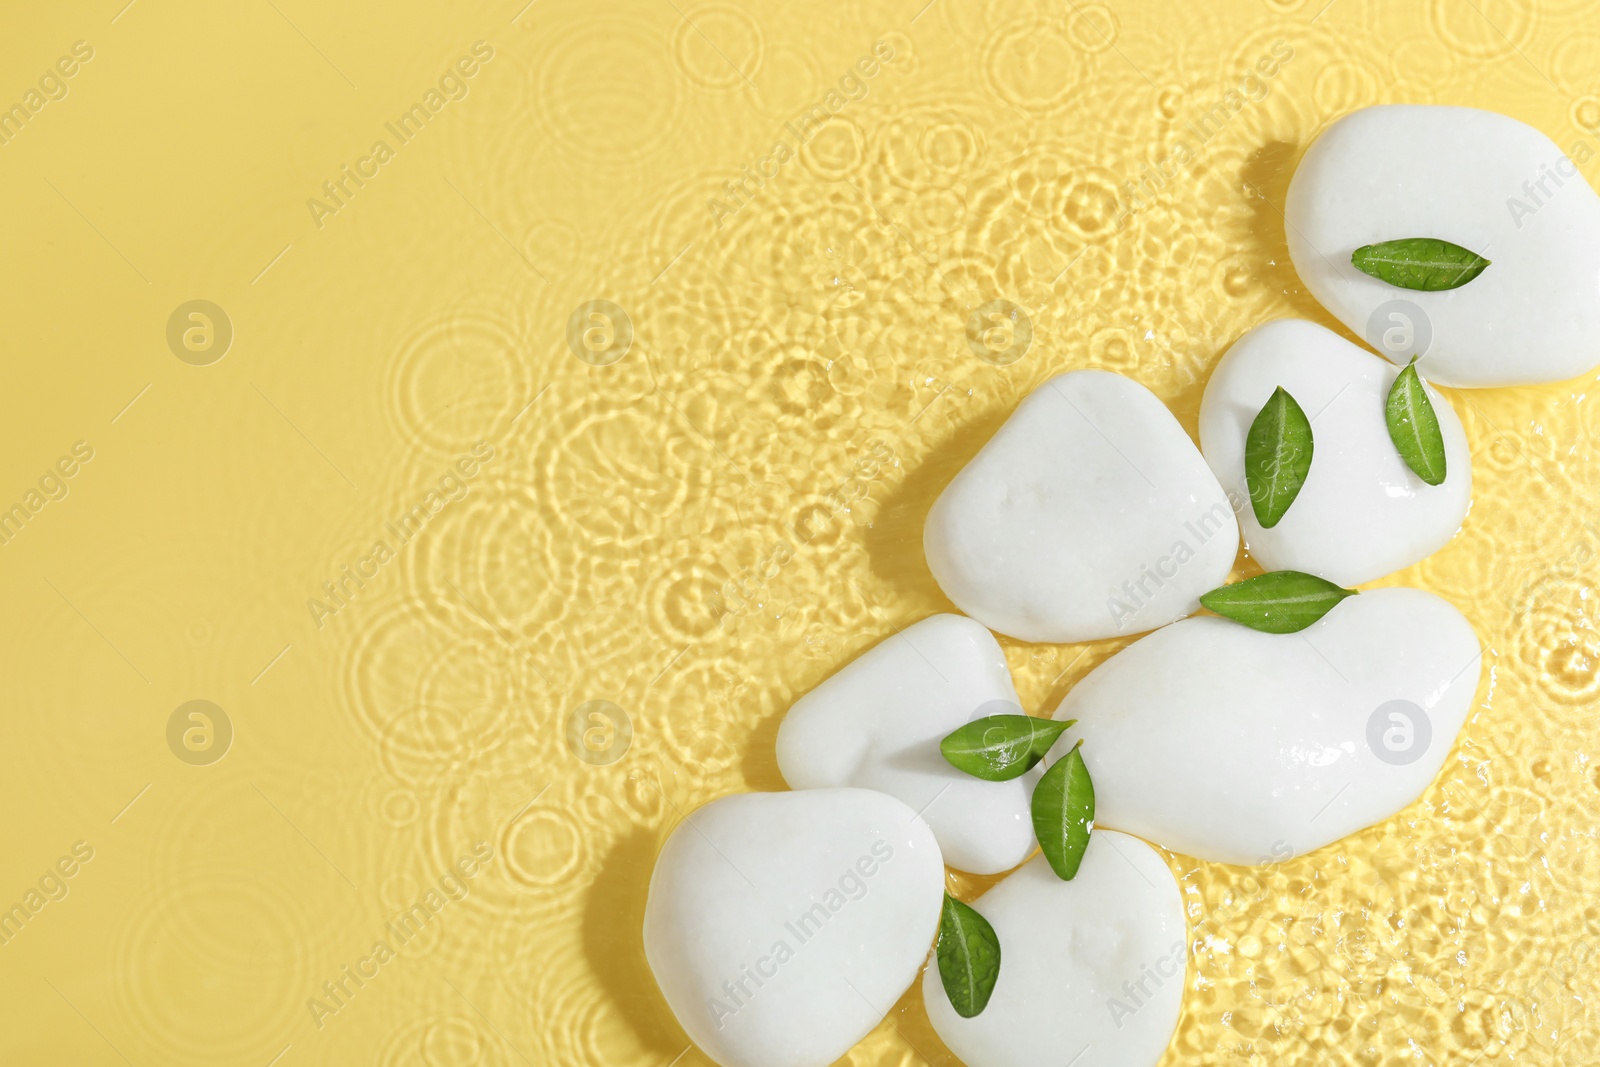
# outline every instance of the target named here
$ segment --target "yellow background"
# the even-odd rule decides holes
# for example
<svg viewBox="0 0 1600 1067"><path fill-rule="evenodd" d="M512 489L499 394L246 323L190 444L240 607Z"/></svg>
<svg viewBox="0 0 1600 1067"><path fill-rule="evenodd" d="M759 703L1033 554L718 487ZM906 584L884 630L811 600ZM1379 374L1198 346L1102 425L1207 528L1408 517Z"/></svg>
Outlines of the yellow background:
<svg viewBox="0 0 1600 1067"><path fill-rule="evenodd" d="M79 40L94 54L0 151L4 387L0 389L0 508L19 503L78 440L95 454L0 552L4 612L0 907L19 902L81 840L94 854L0 951L0 1063L95 1064L699 1064L645 970L638 929L652 855L682 813L729 791L782 788L771 753L777 721L793 699L891 630L947 607L922 562L919 525L935 493L1035 383L1090 365L1128 373L1160 394L1191 430L1207 370L1243 329L1284 314L1334 324L1301 288L1286 255L1279 208L1298 153L1331 118L1379 101L1445 102L1500 109L1571 145L1599 147L1600 13L1588 0L1245 0L1184 3L975 0L759 4L720 0L361 3L76 1L7 7L0 42L0 105L18 101ZM1470 613L1487 650L1478 704L1438 783L1392 821L1260 875L1171 855L1195 931L1184 1009L1168 1063L1589 1063L1600 1043L1596 826L1594 574L1600 470L1588 382L1451 394L1474 447L1476 502L1458 539L1394 581L1431 588ZM494 856L413 942L319 1027L306 1003L479 840ZM494 58L320 228L307 204L481 39ZM482 440L495 457L320 628L307 605ZM808 145L720 226L710 204L881 40L894 56ZM1120 189L1282 41L1294 56L1159 195L1134 212ZM1040 713L1114 648L1005 645L1026 707ZM848 1062L946 1064L914 989ZM167 347L168 317L195 298L224 308L235 337L221 361L191 366ZM572 310L600 298L625 308L635 340L610 366L579 359L566 340ZM995 298L1025 308L1034 336L1023 358L1002 368L975 356L967 318ZM173 709L199 698L223 708L235 735L219 762L185 763L166 740ZM618 704L634 732L620 761L589 763L567 739L572 710L592 699Z"/></svg>

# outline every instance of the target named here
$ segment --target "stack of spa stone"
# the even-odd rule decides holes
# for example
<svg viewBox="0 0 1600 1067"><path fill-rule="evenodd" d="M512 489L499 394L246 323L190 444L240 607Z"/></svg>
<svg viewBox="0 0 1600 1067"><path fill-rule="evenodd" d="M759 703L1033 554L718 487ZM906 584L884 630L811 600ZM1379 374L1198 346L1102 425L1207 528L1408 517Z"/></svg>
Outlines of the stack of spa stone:
<svg viewBox="0 0 1600 1067"><path fill-rule="evenodd" d="M1273 863L1320 848L1393 815L1422 794L1450 752L1478 690L1481 647L1468 621L1446 600L1417 589L1384 586L1347 599L1300 633L1269 634L1199 611L1199 596L1227 582L1242 543L1263 569L1303 571L1346 587L1376 582L1437 552L1456 534L1470 506L1471 456L1452 403L1429 387L1448 467L1441 484L1428 485L1403 462L1385 424L1385 397L1413 351L1373 353L1309 321L1278 320L1249 331L1222 356L1203 395L1197 448L1157 397L1133 379L1090 369L1044 380L943 492L928 515L923 544L933 577L963 615L937 614L886 638L793 705L778 734L777 761L793 792L728 796L696 810L666 841L653 876L643 935L650 966L683 1028L709 1057L726 1067L825 1067L878 1025L923 969L922 1001L939 1037L971 1067L1077 1062L1148 1067L1163 1056L1179 1016L1188 950L1184 906L1160 847L1221 864ZM1600 359L1600 197L1572 181L1532 214L1508 215L1504 201L1562 153L1543 135L1504 116L1461 108L1394 106L1359 111L1332 126L1308 151L1288 192L1287 236L1297 271L1321 304L1359 337L1376 317L1380 351L1393 313L1430 338L1417 366L1424 380L1462 387L1548 382L1591 371ZM1076 878L1059 880L1035 851L1029 795L1048 763L1003 783L963 775L941 756L939 740L975 718L1021 708L995 632L1026 642L1081 643L1146 634L1107 659L1070 690L1052 715L1078 721L1051 750L1058 757L1080 741L1098 801L1093 834ZM940 920L947 867L983 876L1012 872L974 903L1004 948L999 976L986 1009L970 1019L956 1014L928 957ZM1253 419L1280 386L1299 402L1314 429L1314 461L1288 513L1268 530L1255 519L1245 475L1245 441ZM1403 291L1349 267L1354 248L1411 234L1446 236L1483 253L1494 265L1470 285L1444 292ZM1384 735L1403 725L1403 746Z"/></svg>

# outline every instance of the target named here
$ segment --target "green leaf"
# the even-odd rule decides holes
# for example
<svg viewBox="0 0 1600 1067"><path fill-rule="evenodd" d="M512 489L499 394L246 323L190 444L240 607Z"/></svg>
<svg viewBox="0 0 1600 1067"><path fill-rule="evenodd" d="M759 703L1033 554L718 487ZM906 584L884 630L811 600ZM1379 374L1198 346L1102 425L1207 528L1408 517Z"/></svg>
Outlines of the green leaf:
<svg viewBox="0 0 1600 1067"><path fill-rule="evenodd" d="M1031 813L1035 833L1047 862L1061 880L1070 880L1076 875L1091 833L1095 810L1094 789L1080 752L1081 740L1065 756L1052 764L1039 781L1032 796Z"/></svg>
<svg viewBox="0 0 1600 1067"><path fill-rule="evenodd" d="M1278 387L1254 419L1247 434L1245 454L1245 473L1254 514L1262 527L1269 529L1277 524L1295 500L1310 470L1314 448L1311 425L1301 407L1287 391Z"/></svg>
<svg viewBox="0 0 1600 1067"><path fill-rule="evenodd" d="M974 1017L985 1009L997 981L1001 962L1001 947L991 924L976 910L946 893L936 947L936 955L940 977L946 993L957 1014L964 1018Z"/></svg>
<svg viewBox="0 0 1600 1067"><path fill-rule="evenodd" d="M1416 356L1397 377L1387 397L1386 415L1389 434L1399 453L1409 468L1427 484L1437 486L1446 479L1446 458L1440 426L1425 386L1415 368Z"/></svg>
<svg viewBox="0 0 1600 1067"><path fill-rule="evenodd" d="M1473 280L1490 264L1489 260L1465 248L1447 241L1431 238L1407 238L1363 246L1352 254L1352 264L1365 273L1399 288L1423 291L1443 291L1457 288Z"/></svg>
<svg viewBox="0 0 1600 1067"><path fill-rule="evenodd" d="M968 774L989 781L1006 781L1021 776L1040 761L1062 732L1074 724L1075 720L1057 721L1024 715L1001 714L980 718L957 729L941 741L940 750L951 765Z"/></svg>
<svg viewBox="0 0 1600 1067"><path fill-rule="evenodd" d="M1199 597L1201 604L1217 614L1263 632L1281 634L1298 632L1316 622L1344 598L1357 595L1355 590L1345 589L1314 575L1288 570L1267 573L1213 590Z"/></svg>

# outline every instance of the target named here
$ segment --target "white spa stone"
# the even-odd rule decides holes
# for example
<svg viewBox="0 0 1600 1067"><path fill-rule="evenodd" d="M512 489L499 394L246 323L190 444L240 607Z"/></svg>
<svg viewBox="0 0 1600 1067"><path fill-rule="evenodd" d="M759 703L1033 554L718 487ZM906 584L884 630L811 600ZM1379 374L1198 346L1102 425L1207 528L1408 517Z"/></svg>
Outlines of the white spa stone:
<svg viewBox="0 0 1600 1067"><path fill-rule="evenodd" d="M1505 115L1460 106L1387 105L1361 109L1335 122L1310 146L1291 181L1285 208L1287 244L1296 269L1311 294L1351 330L1402 366L1419 350L1423 377L1444 386L1497 386L1565 380L1588 372L1600 362L1600 198L1557 146L1538 130ZM1411 237L1441 238L1470 249L1492 261L1480 276L1453 291L1423 292L1398 288L1358 271L1349 260L1358 246Z"/></svg>
<svg viewBox="0 0 1600 1067"><path fill-rule="evenodd" d="M778 765L787 783L794 789L851 786L880 790L908 803L932 827L947 865L978 874L995 874L1019 865L1035 848L1029 800L1042 768L1007 782L987 782L958 771L945 760L938 745L945 736L976 718L994 714L1022 714L1003 652L987 629L969 618L943 613L923 620L874 646L793 704L780 727L776 746Z"/></svg>
<svg viewBox="0 0 1600 1067"><path fill-rule="evenodd" d="M910 807L885 794L856 788L725 796L696 810L668 836L652 873L643 929L645 955L670 1008L695 1044L722 1067L827 1067L876 1026L915 978L936 937L944 890L944 867L934 835Z"/></svg>
<svg viewBox="0 0 1600 1067"><path fill-rule="evenodd" d="M1148 631L1197 610L1199 595L1223 583L1238 552L1238 529L1230 502L1186 433L1157 397L1134 381L1105 371L1081 370L1052 378L1035 389L938 497L924 527L924 549L930 569L944 593L966 613L994 630L1030 642L1079 642Z"/></svg>
<svg viewBox="0 0 1600 1067"><path fill-rule="evenodd" d="M972 905L993 925L1001 946L1001 965L995 989L984 1011L969 1020L957 1016L947 997L935 962L924 973L923 994L928 1014L942 1041L969 1067L1034 1067L1072 1063L1102 1067L1152 1067L1161 1059L1178 1021L1187 963L1186 927L1180 892L1167 865L1154 850L1134 837L1095 828L1075 879L1061 882L1041 855L994 886Z"/></svg>
<svg viewBox="0 0 1600 1067"><path fill-rule="evenodd" d="M1271 635L1213 615L1187 619L1142 638L1097 667L1067 694L1054 716L1078 719L1051 751L1058 756L1078 740L1096 792L1096 824L1131 832L1166 848L1206 860L1238 864L1272 863L1312 851L1396 814L1426 790L1451 750L1476 693L1480 670L1480 645L1468 621L1442 599L1419 590L1386 587L1347 598L1315 624L1296 634Z"/></svg>
<svg viewBox="0 0 1600 1067"><path fill-rule="evenodd" d="M1279 385L1291 394L1313 422L1314 457L1307 479L1287 512L1273 529L1262 529L1248 504L1238 512L1245 543L1254 558L1267 570L1297 569L1349 586L1378 579L1421 560L1444 546L1457 533L1470 504L1471 460L1465 433L1449 400L1428 389L1446 447L1446 481L1430 487L1406 466L1388 433L1385 408L1388 391L1401 369L1313 323L1285 318L1250 330L1227 351L1209 379L1200 410L1199 430L1203 454L1224 488L1248 501L1244 461L1245 443L1252 421Z"/></svg>

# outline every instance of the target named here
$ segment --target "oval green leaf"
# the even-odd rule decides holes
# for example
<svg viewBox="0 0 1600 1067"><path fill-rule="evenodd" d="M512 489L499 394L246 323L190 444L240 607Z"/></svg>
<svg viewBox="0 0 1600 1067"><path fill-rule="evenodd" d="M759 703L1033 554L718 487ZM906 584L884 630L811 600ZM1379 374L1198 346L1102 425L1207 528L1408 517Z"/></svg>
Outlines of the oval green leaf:
<svg viewBox="0 0 1600 1067"><path fill-rule="evenodd" d="M1059 878L1069 881L1076 875L1092 830L1095 810L1094 789L1080 752L1081 740L1067 755L1055 762L1041 778L1032 795L1031 813L1035 834L1046 860Z"/></svg>
<svg viewBox="0 0 1600 1067"><path fill-rule="evenodd" d="M1310 470L1314 448L1311 424L1301 407L1285 389L1278 387L1254 419L1248 432L1245 453L1245 473L1253 511L1261 527L1270 529L1278 523L1296 498Z"/></svg>
<svg viewBox="0 0 1600 1067"><path fill-rule="evenodd" d="M1352 264L1365 273L1399 288L1420 291L1443 291L1457 288L1473 280L1490 264L1489 260L1461 246L1436 238L1406 238L1359 247L1352 255Z"/></svg>
<svg viewBox="0 0 1600 1067"><path fill-rule="evenodd" d="M937 964L943 986L953 1008L962 1018L971 1018L984 1011L997 981L1001 960L1001 947L991 924L976 910L946 893L936 947Z"/></svg>
<svg viewBox="0 0 1600 1067"><path fill-rule="evenodd" d="M950 764L963 772L988 781L1006 781L1021 776L1039 762L1063 731L1070 727L1075 720L1057 721L1024 715L994 715L974 720L946 736L940 743L940 750Z"/></svg>
<svg viewBox="0 0 1600 1067"><path fill-rule="evenodd" d="M1286 634L1300 631L1317 621L1343 599L1357 594L1355 590L1345 589L1317 576L1295 571L1276 571L1215 589L1200 597L1200 604L1219 615L1266 633Z"/></svg>
<svg viewBox="0 0 1600 1067"><path fill-rule="evenodd" d="M1446 479L1446 457L1440 425L1425 386L1415 368L1416 356L1397 377L1387 397L1386 416L1389 434L1400 455L1410 469L1427 484L1437 486Z"/></svg>

